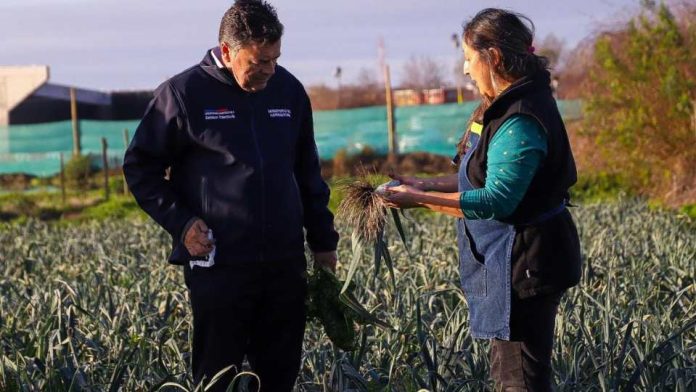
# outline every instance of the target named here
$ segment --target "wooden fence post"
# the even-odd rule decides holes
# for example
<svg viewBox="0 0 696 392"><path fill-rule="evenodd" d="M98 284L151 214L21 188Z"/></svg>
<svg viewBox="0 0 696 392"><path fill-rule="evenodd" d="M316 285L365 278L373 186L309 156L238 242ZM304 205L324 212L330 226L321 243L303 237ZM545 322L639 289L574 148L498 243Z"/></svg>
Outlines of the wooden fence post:
<svg viewBox="0 0 696 392"><path fill-rule="evenodd" d="M105 200L109 200L109 179L108 168L107 145L107 141L105 137L101 137L102 147L102 158L104 178L104 188Z"/></svg>
<svg viewBox="0 0 696 392"><path fill-rule="evenodd" d="M123 191L124 195L128 195L129 191L127 182L126 181L125 174L123 171L123 167L122 165L123 179ZM125 149L127 149L129 145L129 131L128 129L124 129L124 141Z"/></svg>
<svg viewBox="0 0 696 392"><path fill-rule="evenodd" d="M62 151L60 154L60 183L61 189L62 203L64 207L66 203L66 189L65 178L64 159L64 155Z"/></svg>
<svg viewBox="0 0 696 392"><path fill-rule="evenodd" d="M72 125L73 147L73 156L81 156L81 133L79 127L78 114L77 109L77 105L76 92L74 88L70 88L70 99L71 115Z"/></svg>

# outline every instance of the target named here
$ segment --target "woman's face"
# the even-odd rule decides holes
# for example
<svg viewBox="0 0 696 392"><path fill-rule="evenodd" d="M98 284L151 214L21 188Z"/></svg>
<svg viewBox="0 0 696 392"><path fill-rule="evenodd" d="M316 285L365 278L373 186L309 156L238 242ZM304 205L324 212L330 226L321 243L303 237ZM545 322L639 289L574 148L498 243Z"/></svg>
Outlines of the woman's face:
<svg viewBox="0 0 696 392"><path fill-rule="evenodd" d="M480 94L492 99L495 97L495 90L491 78L491 69L488 60L479 53L464 42L462 47L464 52L464 62L463 71L465 75L469 75L479 90Z"/></svg>

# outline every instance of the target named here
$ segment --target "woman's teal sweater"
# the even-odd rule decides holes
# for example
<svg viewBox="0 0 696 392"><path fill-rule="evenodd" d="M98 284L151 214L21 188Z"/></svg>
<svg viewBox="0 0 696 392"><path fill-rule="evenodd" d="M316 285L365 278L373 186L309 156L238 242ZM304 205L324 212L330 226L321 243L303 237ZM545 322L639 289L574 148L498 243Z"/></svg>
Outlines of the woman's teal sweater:
<svg viewBox="0 0 696 392"><path fill-rule="evenodd" d="M502 219L512 214L519 204L528 188L537 170L547 153L547 142L546 135L540 124L531 117L523 115L517 115L509 118L501 127L492 139L487 156L487 166L485 187L460 193L460 205L466 218L471 219Z"/></svg>

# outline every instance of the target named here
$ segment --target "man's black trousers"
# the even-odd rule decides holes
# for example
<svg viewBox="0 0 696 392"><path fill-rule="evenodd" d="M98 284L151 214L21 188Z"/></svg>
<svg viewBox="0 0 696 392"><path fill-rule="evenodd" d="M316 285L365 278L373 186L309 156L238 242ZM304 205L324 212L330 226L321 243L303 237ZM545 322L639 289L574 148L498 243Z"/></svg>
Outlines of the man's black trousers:
<svg viewBox="0 0 696 392"><path fill-rule="evenodd" d="M221 370L233 364L238 372L245 357L261 381L261 391L291 391L300 368L302 344L306 319L305 299L307 291L306 263L304 259L272 263L225 266L218 264L210 268L185 266L185 281L190 293L193 317L192 368L195 383L207 383ZM224 391L237 371L231 371L217 383L211 391Z"/></svg>

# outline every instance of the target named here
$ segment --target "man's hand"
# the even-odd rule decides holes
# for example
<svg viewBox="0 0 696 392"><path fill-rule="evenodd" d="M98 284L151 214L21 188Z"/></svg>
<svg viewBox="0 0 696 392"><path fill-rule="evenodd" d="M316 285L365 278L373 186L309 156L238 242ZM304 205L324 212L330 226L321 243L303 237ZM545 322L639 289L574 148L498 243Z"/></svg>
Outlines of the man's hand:
<svg viewBox="0 0 696 392"><path fill-rule="evenodd" d="M202 219L197 219L189 228L185 235L184 244L190 255L197 257L207 256L213 249L214 241L208 239L208 231L209 229Z"/></svg>
<svg viewBox="0 0 696 392"><path fill-rule="evenodd" d="M331 251L327 252L313 252L315 267L322 266L327 268L333 272L335 272L336 268L337 260L337 251Z"/></svg>

